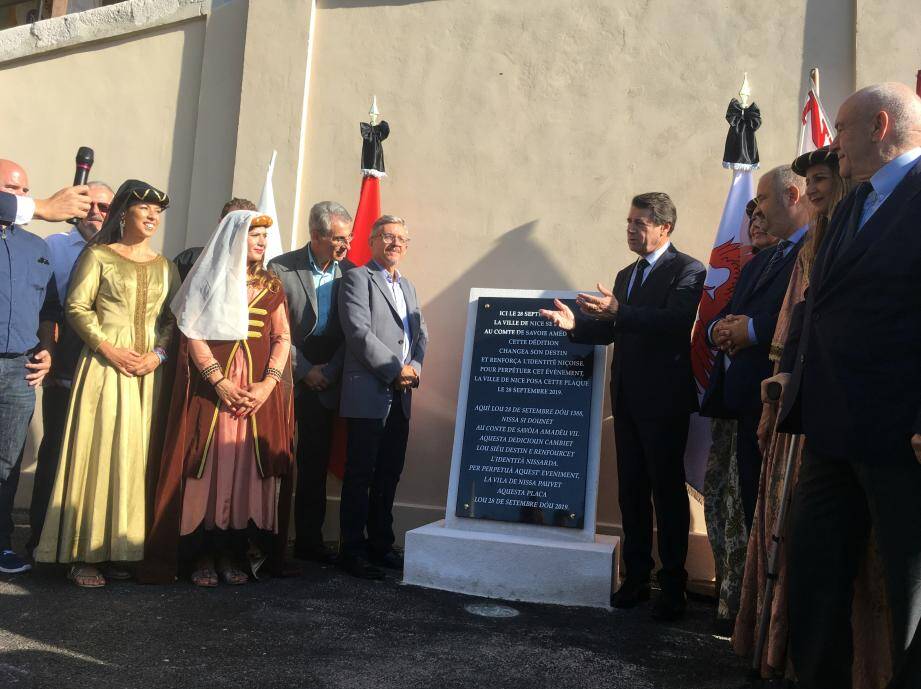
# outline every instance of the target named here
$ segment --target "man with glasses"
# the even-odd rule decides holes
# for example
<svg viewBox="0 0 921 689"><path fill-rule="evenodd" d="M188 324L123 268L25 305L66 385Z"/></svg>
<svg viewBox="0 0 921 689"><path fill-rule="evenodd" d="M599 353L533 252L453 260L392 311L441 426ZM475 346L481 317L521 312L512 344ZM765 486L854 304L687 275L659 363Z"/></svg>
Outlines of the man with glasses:
<svg viewBox="0 0 921 689"><path fill-rule="evenodd" d="M345 352L337 298L341 279L354 265L346 259L351 240L352 217L341 204L324 200L312 206L308 219L310 240L304 247L277 257L268 265L281 279L288 301L295 390L295 411L298 425L297 480L295 503L295 557L327 564L334 561L336 555L325 546L322 534L326 508L326 480L334 422L339 400L339 383Z"/></svg>
<svg viewBox="0 0 921 689"><path fill-rule="evenodd" d="M83 343L63 319L57 331L54 363L44 382L42 400L43 437L36 458L36 466L29 518L31 533L25 548L31 553L39 541L57 469L73 377ZM85 218L78 221L71 230L49 236L46 240L58 295L63 304L66 297L71 273L86 243L99 231L106 217L114 192L108 184L98 181L92 181L87 184L90 207Z"/></svg>
<svg viewBox="0 0 921 689"><path fill-rule="evenodd" d="M404 557L392 547L395 540L392 511L397 486L403 468L409 430L412 389L418 387L428 338L426 327L414 286L396 268L407 252L410 241L404 219L384 214L372 226L369 242L373 260L347 274L339 294L339 305L346 345L340 408L340 413L348 422L347 456L340 508L340 566L355 577L377 580L384 575L380 567L402 570Z"/></svg>

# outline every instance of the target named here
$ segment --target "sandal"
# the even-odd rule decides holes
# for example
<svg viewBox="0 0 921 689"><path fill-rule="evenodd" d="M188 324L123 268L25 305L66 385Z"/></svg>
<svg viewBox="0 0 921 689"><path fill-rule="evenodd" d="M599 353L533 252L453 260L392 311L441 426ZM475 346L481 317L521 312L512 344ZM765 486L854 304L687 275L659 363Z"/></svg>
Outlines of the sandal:
<svg viewBox="0 0 921 689"><path fill-rule="evenodd" d="M211 567L206 567L195 570L191 575L191 580L194 585L201 587L213 588L218 586L218 575L216 570Z"/></svg>
<svg viewBox="0 0 921 689"><path fill-rule="evenodd" d="M67 577L78 586L84 588L99 588L106 586L106 580L96 567L87 565L72 565L68 571Z"/></svg>

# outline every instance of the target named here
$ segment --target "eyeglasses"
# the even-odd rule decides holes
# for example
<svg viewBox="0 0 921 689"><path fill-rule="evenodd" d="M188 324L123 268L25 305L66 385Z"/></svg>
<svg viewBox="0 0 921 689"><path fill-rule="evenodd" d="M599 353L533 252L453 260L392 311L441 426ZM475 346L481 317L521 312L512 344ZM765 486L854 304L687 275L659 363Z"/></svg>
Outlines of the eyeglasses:
<svg viewBox="0 0 921 689"><path fill-rule="evenodd" d="M345 237L329 237L331 243L341 246L344 245L349 245L353 239L353 235L349 235Z"/></svg>
<svg viewBox="0 0 921 689"><path fill-rule="evenodd" d="M103 214L107 214L110 208L110 203L90 201L90 207L95 206L99 212Z"/></svg>
<svg viewBox="0 0 921 689"><path fill-rule="evenodd" d="M387 244L395 244L399 246L407 246L411 241L409 237L404 237L388 233L384 233L376 236L380 238Z"/></svg>

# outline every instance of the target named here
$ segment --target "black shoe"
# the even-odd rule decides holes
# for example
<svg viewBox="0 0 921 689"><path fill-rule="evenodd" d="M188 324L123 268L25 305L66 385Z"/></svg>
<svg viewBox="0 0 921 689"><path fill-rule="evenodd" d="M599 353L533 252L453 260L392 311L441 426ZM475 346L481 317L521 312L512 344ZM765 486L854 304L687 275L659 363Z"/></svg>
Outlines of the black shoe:
<svg viewBox="0 0 921 689"><path fill-rule="evenodd" d="M332 564L336 562L338 555L336 552L322 543L304 548L295 547L294 552L294 556L296 559L315 562L321 564Z"/></svg>
<svg viewBox="0 0 921 689"><path fill-rule="evenodd" d="M370 559L371 563L378 566L398 571L403 571L404 567L404 558L403 553L392 549L382 555L380 554L371 554Z"/></svg>
<svg viewBox="0 0 921 689"><path fill-rule="evenodd" d="M647 602L650 598L650 585L648 581L638 580L632 580L628 577L617 592L612 595L611 601L611 605L616 608L623 609L632 608L642 602Z"/></svg>
<svg viewBox="0 0 921 689"><path fill-rule="evenodd" d="M341 569L349 574L358 578L372 580L378 580L384 578L384 572L378 567L374 565L361 555L351 554L341 554L338 560L338 564Z"/></svg>
<svg viewBox="0 0 921 689"><path fill-rule="evenodd" d="M687 606L687 598L685 591L674 591L668 592L664 589L653 603L652 610L652 616L654 620L667 622L679 620L683 616Z"/></svg>

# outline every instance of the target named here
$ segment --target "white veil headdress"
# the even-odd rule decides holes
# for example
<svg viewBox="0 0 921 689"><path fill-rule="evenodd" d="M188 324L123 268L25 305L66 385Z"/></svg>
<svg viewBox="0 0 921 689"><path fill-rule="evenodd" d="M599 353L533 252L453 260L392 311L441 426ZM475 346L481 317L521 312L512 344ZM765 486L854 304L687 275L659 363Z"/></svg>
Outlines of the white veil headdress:
<svg viewBox="0 0 921 689"><path fill-rule="evenodd" d="M171 307L180 330L187 338L199 340L246 340L249 328L249 302L247 290L247 273L248 233L253 219L263 214L255 211L242 210L230 212L221 221L171 303ZM278 229L268 227L269 238L264 264L274 257L268 255L273 244L272 235Z"/></svg>

